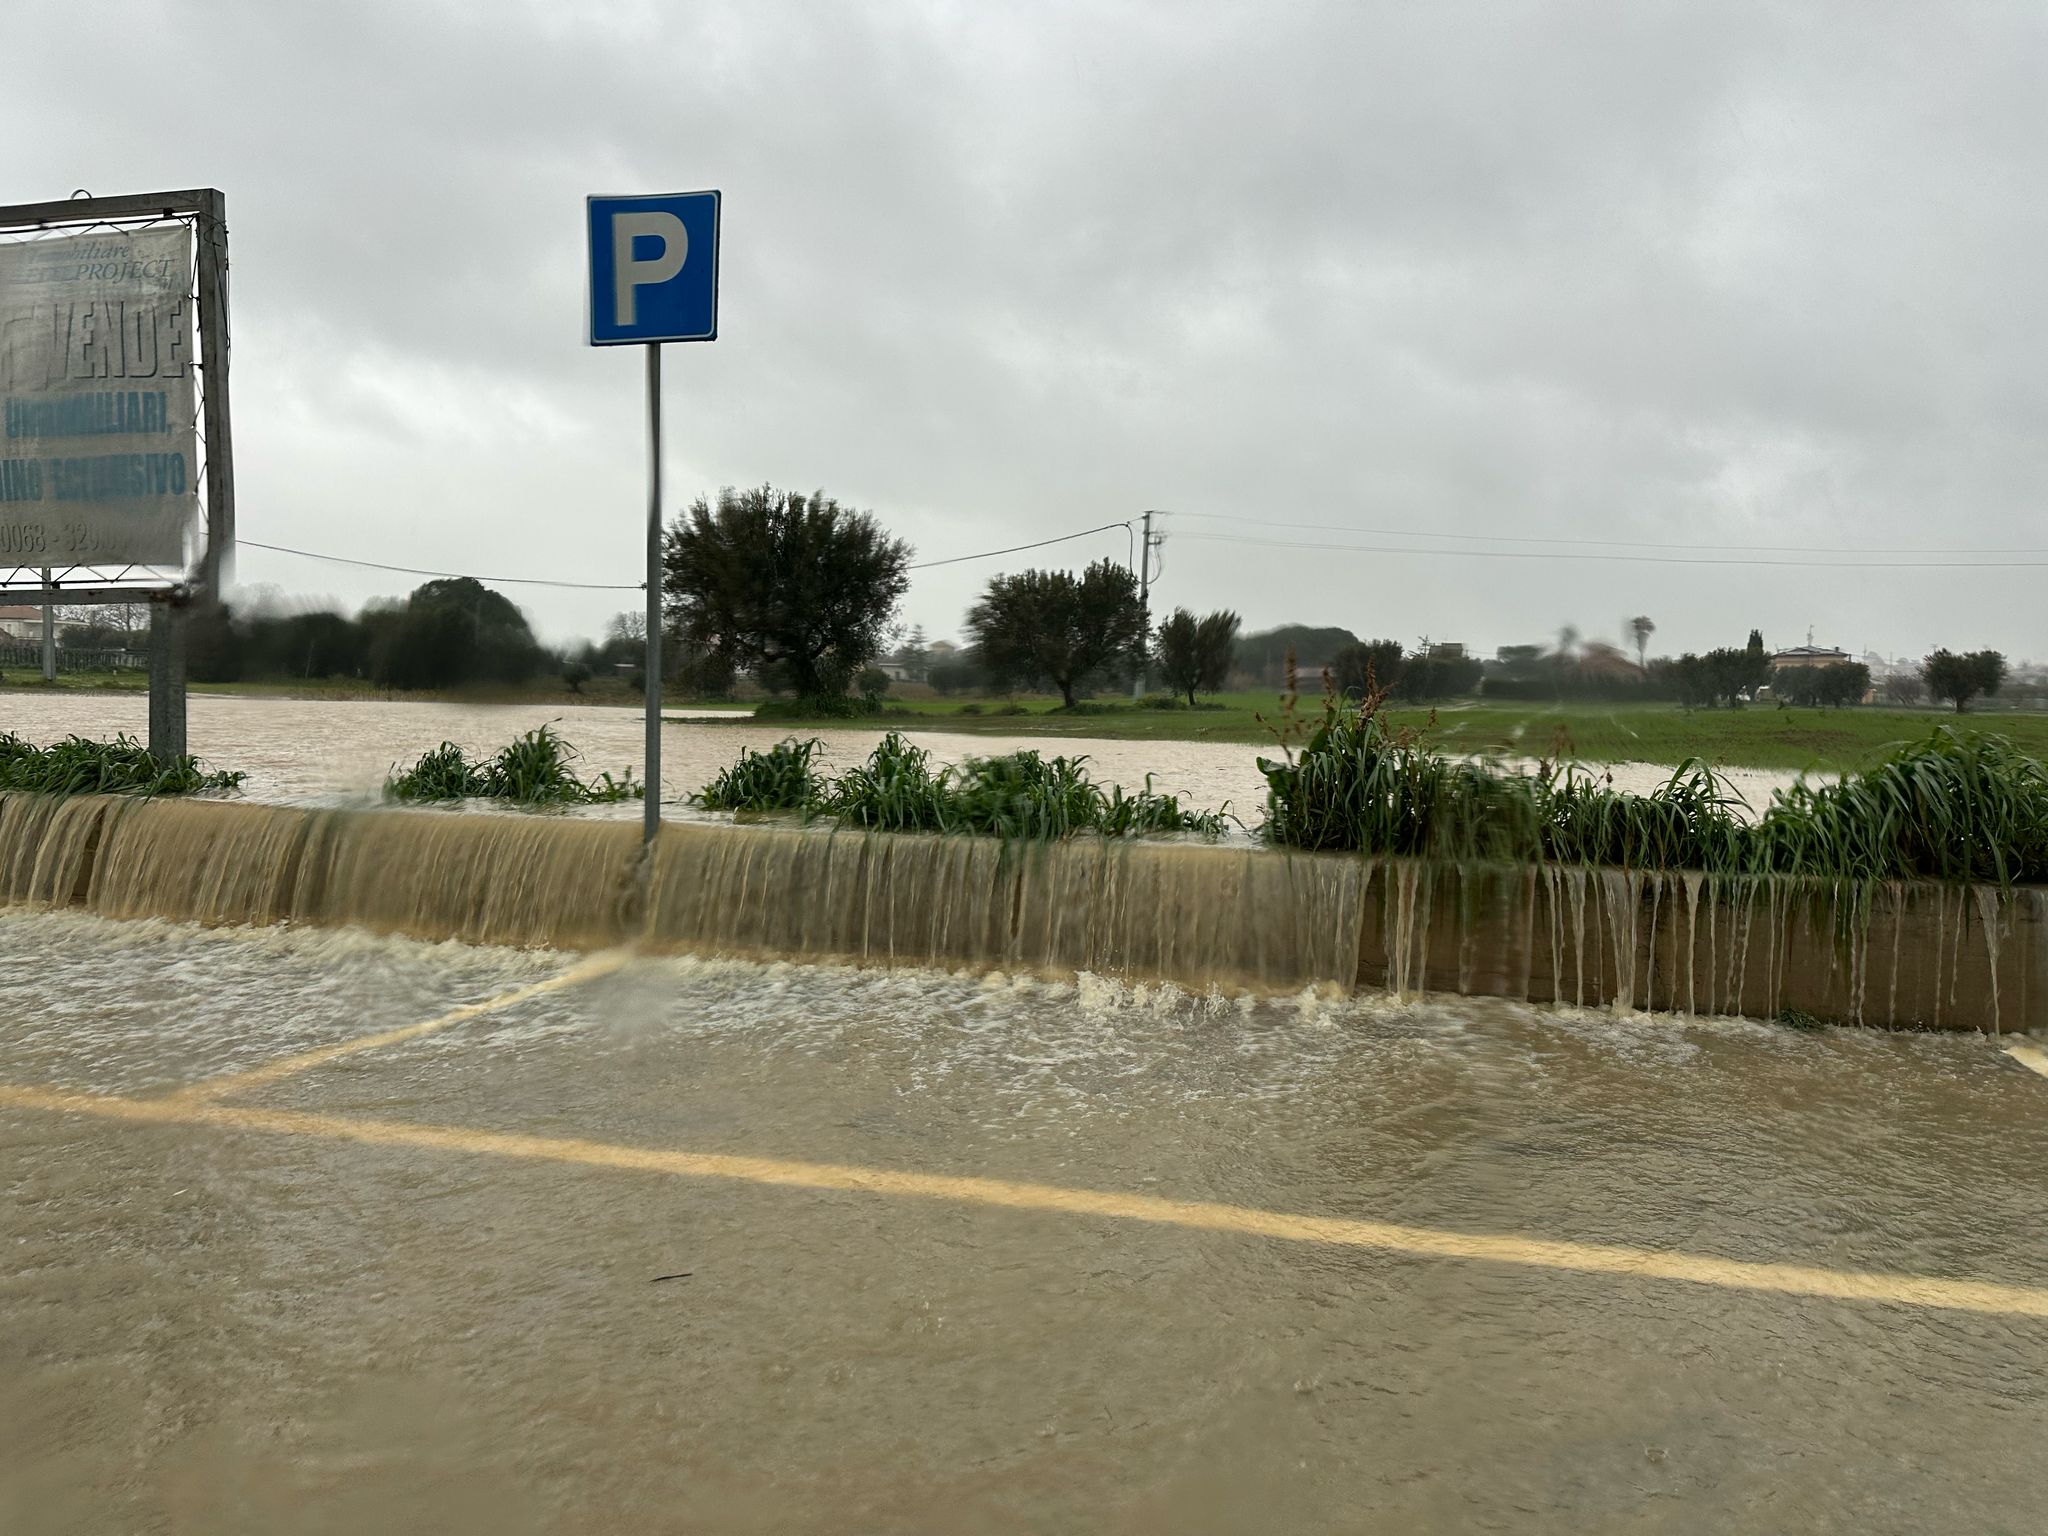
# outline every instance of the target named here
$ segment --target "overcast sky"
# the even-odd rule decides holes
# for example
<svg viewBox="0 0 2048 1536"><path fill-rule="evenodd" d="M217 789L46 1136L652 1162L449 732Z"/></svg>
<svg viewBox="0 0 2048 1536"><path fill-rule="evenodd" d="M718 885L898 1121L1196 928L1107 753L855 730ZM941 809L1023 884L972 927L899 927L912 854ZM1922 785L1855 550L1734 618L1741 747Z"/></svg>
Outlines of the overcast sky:
<svg viewBox="0 0 2048 1536"><path fill-rule="evenodd" d="M827 489L938 560L1170 509L1158 603L1492 647L1652 615L1656 650L1804 640L1914 654L1938 644L2048 657L2048 429L2048 11L2038 5L1069 4L136 3L8 0L1 201L217 185L231 224L237 472L245 537L411 566L622 584L638 580L645 474L640 355L582 345L586 193L723 189L721 339L668 349L671 503L736 482ZM1120 530L1047 551L919 573L903 616L944 637L996 571L1128 553ZM411 582L245 548L242 579L355 603ZM595 632L636 594L508 587L548 637ZM1610 557L1672 555L1792 562L1687 566Z"/></svg>

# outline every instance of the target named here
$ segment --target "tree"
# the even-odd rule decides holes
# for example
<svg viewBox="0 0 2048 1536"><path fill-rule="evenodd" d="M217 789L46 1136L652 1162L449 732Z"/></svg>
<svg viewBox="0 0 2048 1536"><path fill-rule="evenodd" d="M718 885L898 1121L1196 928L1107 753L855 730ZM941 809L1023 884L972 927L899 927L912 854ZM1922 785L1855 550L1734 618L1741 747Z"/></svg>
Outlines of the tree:
<svg viewBox="0 0 2048 1536"><path fill-rule="evenodd" d="M1923 677L1915 673L1894 671L1886 676L1883 686L1883 691L1887 702L1904 705L1914 705L1923 702L1928 695Z"/></svg>
<svg viewBox="0 0 2048 1536"><path fill-rule="evenodd" d="M966 627L981 665L1001 687L1050 682L1061 694L1066 708L1075 705L1077 688L1094 673L1140 655L1146 639L1136 577L1129 569L1105 559L1090 566L1078 579L1071 572L1028 570L1015 576L996 576L968 615Z"/></svg>
<svg viewBox="0 0 2048 1536"><path fill-rule="evenodd" d="M59 607L56 613L58 642L66 650L137 650L145 644L149 618L148 604L128 602Z"/></svg>
<svg viewBox="0 0 2048 1536"><path fill-rule="evenodd" d="M1330 668L1334 685L1346 698L1363 699L1372 691L1391 691L1400 681L1403 663L1403 651L1399 641L1379 639L1369 642L1346 645L1332 657Z"/></svg>
<svg viewBox="0 0 2048 1536"><path fill-rule="evenodd" d="M1862 703L1870 694L1872 678L1869 666L1862 662L1836 663L1822 669L1821 702L1832 707Z"/></svg>
<svg viewBox="0 0 2048 1536"><path fill-rule="evenodd" d="M532 676L545 658L521 611L506 598L470 577L435 578L415 589L398 611L367 609L363 620L370 629L368 650L371 675L380 685L405 689L443 688L476 681L517 682Z"/></svg>
<svg viewBox="0 0 2048 1536"><path fill-rule="evenodd" d="M1784 702L1808 707L1839 706L1861 702L1870 688L1870 669L1860 661L1819 666L1786 666L1776 669L1772 675L1771 686L1774 696Z"/></svg>
<svg viewBox="0 0 2048 1536"><path fill-rule="evenodd" d="M1198 690L1213 692L1222 687L1231 668L1239 619L1235 613L1219 610L1199 619L1186 608L1177 608L1158 628L1154 653L1164 680L1176 694L1184 693L1192 708Z"/></svg>
<svg viewBox="0 0 2048 1536"><path fill-rule="evenodd" d="M1483 672L1480 662L1455 647L1438 646L1404 660L1393 691L1404 699L1423 701L1469 694L1478 688Z"/></svg>
<svg viewBox="0 0 2048 1536"><path fill-rule="evenodd" d="M970 653L960 653L930 664L926 676L931 687L942 696L972 691L981 687L984 679L980 668Z"/></svg>
<svg viewBox="0 0 2048 1536"><path fill-rule="evenodd" d="M1647 646L1650 636L1655 632L1656 626L1653 620L1646 615L1638 615L1628 621L1627 630L1634 641L1638 654L1638 666L1647 670Z"/></svg>
<svg viewBox="0 0 2048 1536"><path fill-rule="evenodd" d="M929 643L923 625L914 625L890 658L904 667L906 680L916 682L926 682L930 666Z"/></svg>
<svg viewBox="0 0 2048 1536"><path fill-rule="evenodd" d="M887 536L869 513L848 509L818 491L806 497L765 486L744 492L723 488L715 508L702 497L668 528L664 558L665 623L677 636L734 668L753 668L768 686L789 689L807 700L842 699L854 674L880 652L898 601L908 586L909 545Z"/></svg>
<svg viewBox="0 0 2048 1536"><path fill-rule="evenodd" d="M1357 635L1342 627L1315 627L1295 624L1243 636L1236 645L1236 666L1263 684L1278 687L1284 684L1289 655L1312 677L1316 669L1331 664L1339 649L1359 643Z"/></svg>
<svg viewBox="0 0 2048 1536"><path fill-rule="evenodd" d="M1759 658L1759 649L1751 646L1740 649L1723 647L1701 655L1686 652L1669 669L1669 680L1681 703L1688 707L1736 706L1743 694L1752 691L1769 678L1768 657Z"/></svg>
<svg viewBox="0 0 2048 1536"><path fill-rule="evenodd" d="M1963 713L1971 697L1996 694L2005 679L2006 661L2000 652L1989 650L1957 654L1943 648L1930 653L1922 664L1922 675L1930 694L1937 700L1951 701L1957 713Z"/></svg>

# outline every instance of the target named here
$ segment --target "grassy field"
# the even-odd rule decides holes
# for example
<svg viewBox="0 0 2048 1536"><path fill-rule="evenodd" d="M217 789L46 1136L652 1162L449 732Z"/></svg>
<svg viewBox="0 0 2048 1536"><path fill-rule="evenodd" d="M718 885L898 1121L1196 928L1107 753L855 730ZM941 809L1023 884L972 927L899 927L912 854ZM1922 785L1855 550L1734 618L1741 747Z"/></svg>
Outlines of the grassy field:
<svg viewBox="0 0 2048 1536"><path fill-rule="evenodd" d="M1977 713L1861 707L1832 710L1754 708L1690 711L1669 704L1548 706L1460 701L1437 706L1430 741L1442 751L1537 756L1555 753L1591 761L1675 763L1697 756L1717 766L1839 770L1870 765L1895 745L1924 738L1937 724L2006 735L2035 757L2048 758L2048 713ZM793 731L865 724L1007 736L1187 740L1273 745L1285 721L1276 698L1263 694L1220 694L1193 710L1142 708L1125 701L1091 701L1073 713L1060 709L1056 699L892 701L880 717L777 721ZM1426 727L1433 711L1406 707L1388 712L1395 726ZM1300 714L1308 718L1320 702L1303 699Z"/></svg>

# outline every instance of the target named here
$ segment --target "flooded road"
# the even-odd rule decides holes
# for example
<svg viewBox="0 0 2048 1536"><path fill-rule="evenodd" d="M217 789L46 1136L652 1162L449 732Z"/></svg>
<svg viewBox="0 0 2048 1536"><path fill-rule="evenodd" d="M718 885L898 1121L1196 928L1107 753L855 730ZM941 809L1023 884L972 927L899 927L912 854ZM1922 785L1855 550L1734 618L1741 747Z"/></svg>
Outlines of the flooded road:
<svg viewBox="0 0 2048 1536"><path fill-rule="evenodd" d="M1983 1039L1639 1019L1463 1000L1209 1001L1162 989L682 960L629 960L536 993L576 957L286 930L229 932L7 911L0 927L0 1332L0 1529L30 1531L1682 1531L2029 1532L2039 1530L2039 1454L2048 1406L2048 1196L2048 1086ZM312 1058L497 996L504 1005L351 1053ZM1875 1300L1799 1291L1790 1274L1875 1277Z"/></svg>
<svg viewBox="0 0 2048 1536"><path fill-rule="evenodd" d="M332 803L373 799L390 771L449 739L473 753L494 751L517 734L550 722L584 756L578 769L586 775L642 766L642 715L634 708L545 705L479 705L373 700L307 701L194 694L189 699L189 748L210 767L240 769L249 775L244 793L255 799ZM1246 823L1257 823L1266 790L1256 759L1278 755L1276 747L1176 741L1129 741L908 731L907 737L944 763L1035 747L1049 755L1085 755L1096 780L1136 790L1152 774L1156 788L1181 795L1199 809L1227 808ZM146 700L138 695L0 693L0 728L43 743L74 733L91 737L146 734ZM764 749L792 734L787 726L667 724L663 732L663 798L678 805L736 759L743 748ZM862 760L884 733L878 726L797 731L822 740L821 767L832 774ZM1724 777L1757 810L1768 804L1772 790L1794 782L1795 774L1736 768ZM1624 763L1610 768L1617 787L1643 792L1666 780L1669 768ZM596 814L636 817L636 806L595 807Z"/></svg>

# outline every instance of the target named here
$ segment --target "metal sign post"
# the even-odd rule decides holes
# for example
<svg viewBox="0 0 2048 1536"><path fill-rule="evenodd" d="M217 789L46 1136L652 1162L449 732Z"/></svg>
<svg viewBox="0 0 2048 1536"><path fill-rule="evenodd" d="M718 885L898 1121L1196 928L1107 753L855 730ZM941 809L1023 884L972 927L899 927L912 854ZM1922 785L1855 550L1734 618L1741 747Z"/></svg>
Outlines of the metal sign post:
<svg viewBox="0 0 2048 1536"><path fill-rule="evenodd" d="M592 196L587 200L589 343L593 346L639 344L646 346L650 470L645 559L646 581L645 799L642 841L651 850L660 828L662 644L662 424L661 345L673 341L716 340L721 193L714 191L646 196Z"/></svg>
<svg viewBox="0 0 2048 1536"><path fill-rule="evenodd" d="M646 344L646 380L649 422L650 480L645 556L646 669L644 703L644 772L646 788L643 810L643 842L651 848L660 827L662 652L662 611L660 572L662 501L662 397L661 344Z"/></svg>

